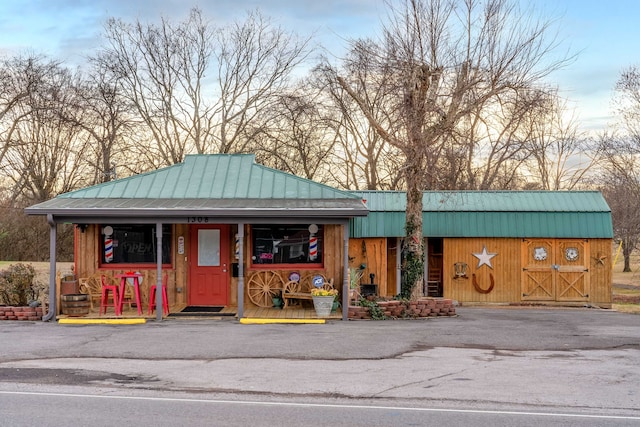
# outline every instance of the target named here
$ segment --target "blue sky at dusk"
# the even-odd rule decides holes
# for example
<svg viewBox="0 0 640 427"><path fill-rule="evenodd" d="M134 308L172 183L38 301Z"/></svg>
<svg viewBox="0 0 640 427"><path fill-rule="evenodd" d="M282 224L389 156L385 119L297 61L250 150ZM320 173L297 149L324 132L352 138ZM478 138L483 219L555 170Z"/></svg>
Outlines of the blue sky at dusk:
<svg viewBox="0 0 640 427"><path fill-rule="evenodd" d="M73 65L79 64L98 45L103 23L109 17L117 17L127 21L135 20L154 21L163 16L173 20L183 20L191 7L199 6L207 17L215 23L223 23L235 18L241 18L247 10L258 8L277 23L302 35L316 34L316 41L338 55L347 45L346 39L364 36L374 36L386 12L383 0L295 0L221 0L193 2L177 0L1 0L0 5L0 54L8 55L30 51L45 54ZM637 0L532 0L529 4L542 12L545 18L559 20L560 52L568 50L578 54L577 60L549 77L548 83L559 86L563 95L576 107L583 128L596 131L604 129L612 119L611 100L615 83L623 69L635 64L640 66L640 53L638 53L640 4Z"/></svg>

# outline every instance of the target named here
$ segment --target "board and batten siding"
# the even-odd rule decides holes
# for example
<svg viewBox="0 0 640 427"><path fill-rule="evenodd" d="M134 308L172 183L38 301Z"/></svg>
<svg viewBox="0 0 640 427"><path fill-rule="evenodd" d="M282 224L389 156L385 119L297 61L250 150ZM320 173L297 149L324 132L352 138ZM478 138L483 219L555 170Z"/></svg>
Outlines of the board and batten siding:
<svg viewBox="0 0 640 427"><path fill-rule="evenodd" d="M611 308L611 292L612 270L611 266L612 244L610 239L545 239L562 248L565 243L580 240L584 246L585 256L589 258L584 263L587 271L584 272L587 294L582 302L578 298L573 301L562 300L562 295L551 295L543 300L524 296L523 283L523 268L528 254L524 252L523 239L517 238L444 238L443 271L444 297L453 299L462 303L513 304L530 304L541 303L548 304L585 303L604 308ZM474 254L480 254L485 246L488 254L497 254L490 259L493 269L486 265L478 266L479 260ZM455 278L454 263L467 263L467 276ZM482 290L488 290L493 280L494 286L490 293L479 292L474 285L474 274L477 287Z"/></svg>
<svg viewBox="0 0 640 427"><path fill-rule="evenodd" d="M74 258L75 262L76 274L78 278L87 277L97 274L103 274L112 278L114 275L133 270L140 272L142 276L141 291L144 308L148 302L148 287L157 283L157 269L155 265L143 268L128 266L120 269L116 265L110 266L100 266L100 225L90 224L83 233L76 229ZM170 305L181 304L187 305L186 292L187 260L187 249L184 254L177 254L177 245L178 236L183 236L185 240L185 249L188 248L188 241L187 224L174 224L171 244L173 265L169 268L163 268L163 273L167 273L167 292Z"/></svg>
<svg viewBox="0 0 640 427"><path fill-rule="evenodd" d="M522 239L492 238L445 238L443 242L443 297L463 302L494 303L520 302L521 248ZM488 252L497 254L490 259L493 269L486 265L478 266L479 259L472 254L482 252L485 246ZM467 277L455 278L455 263L467 263ZM478 287L485 290L490 287L493 279L494 286L491 292L484 294L477 291L473 284L474 276Z"/></svg>
<svg viewBox="0 0 640 427"><path fill-rule="evenodd" d="M280 277L279 281L283 287L286 282L290 274L295 271L299 273L303 277L315 274L321 274L325 276L327 280L333 279L333 284L336 289L342 290L343 276L344 242L343 238L344 234L342 225L336 224L324 224L323 249L323 269L311 269L302 267L292 267L283 268L276 265L272 268L268 266L252 267L251 252L251 229L250 225L245 226L245 243L244 260L245 269L244 274L245 278L244 303L246 307L256 307L249 297L248 281L252 276L258 272L267 270L277 273ZM232 286L231 293L236 296L232 305L237 305L237 279L232 277Z"/></svg>

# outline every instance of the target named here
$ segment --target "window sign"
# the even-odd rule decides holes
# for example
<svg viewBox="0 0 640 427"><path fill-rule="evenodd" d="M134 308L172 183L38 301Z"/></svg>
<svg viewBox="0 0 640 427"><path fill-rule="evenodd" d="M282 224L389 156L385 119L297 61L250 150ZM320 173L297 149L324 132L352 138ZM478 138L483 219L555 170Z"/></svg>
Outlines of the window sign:
<svg viewBox="0 0 640 427"><path fill-rule="evenodd" d="M302 224L298 225L252 225L252 261L254 265L261 264L312 264L317 265L323 263L323 225L311 224Z"/></svg>
<svg viewBox="0 0 640 427"><path fill-rule="evenodd" d="M147 225L106 225L101 227L102 233L100 234L101 260L102 265L133 264L153 264L157 262L157 251L156 226L152 224ZM162 250L162 264L171 264L171 247L172 237L170 225L163 225Z"/></svg>

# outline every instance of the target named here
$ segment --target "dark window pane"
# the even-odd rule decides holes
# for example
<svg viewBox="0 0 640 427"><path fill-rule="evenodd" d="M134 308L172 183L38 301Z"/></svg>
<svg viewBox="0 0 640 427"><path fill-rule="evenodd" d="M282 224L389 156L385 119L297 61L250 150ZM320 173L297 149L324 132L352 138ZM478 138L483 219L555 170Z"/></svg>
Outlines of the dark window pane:
<svg viewBox="0 0 640 427"><path fill-rule="evenodd" d="M100 227L101 233L100 239L101 245L101 258L103 264L134 264L138 263L151 264L156 263L156 225L116 225L108 226L104 225ZM162 264L171 264L171 225L163 225L162 254ZM105 233L110 231L110 235Z"/></svg>
<svg viewBox="0 0 640 427"><path fill-rule="evenodd" d="M323 225L310 225L252 225L252 264L323 264ZM310 229L315 232L311 234Z"/></svg>

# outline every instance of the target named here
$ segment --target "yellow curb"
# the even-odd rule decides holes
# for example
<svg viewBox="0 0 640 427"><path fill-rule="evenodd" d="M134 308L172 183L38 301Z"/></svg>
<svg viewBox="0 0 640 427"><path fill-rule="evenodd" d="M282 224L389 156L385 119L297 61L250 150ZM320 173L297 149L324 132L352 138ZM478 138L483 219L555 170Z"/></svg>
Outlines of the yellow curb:
<svg viewBox="0 0 640 427"><path fill-rule="evenodd" d="M142 324L146 323L146 319L142 318L122 319L79 319L66 318L64 319L59 319L57 323L64 324L118 324L122 325L137 324Z"/></svg>
<svg viewBox="0 0 640 427"><path fill-rule="evenodd" d="M269 324L282 323L305 324L322 324L326 323L324 319L282 319L260 318L241 318L240 321L241 324Z"/></svg>

